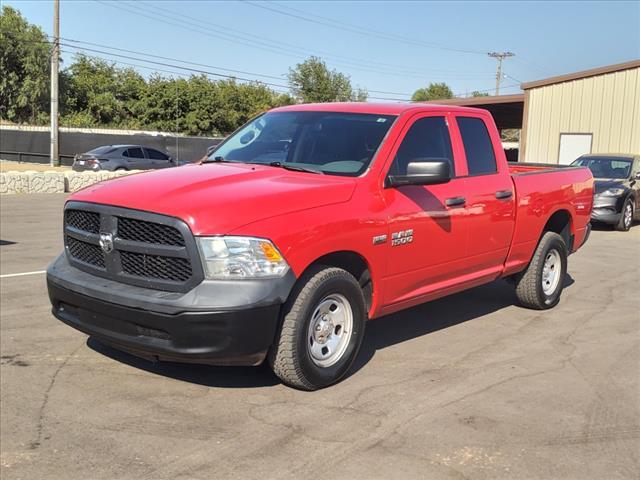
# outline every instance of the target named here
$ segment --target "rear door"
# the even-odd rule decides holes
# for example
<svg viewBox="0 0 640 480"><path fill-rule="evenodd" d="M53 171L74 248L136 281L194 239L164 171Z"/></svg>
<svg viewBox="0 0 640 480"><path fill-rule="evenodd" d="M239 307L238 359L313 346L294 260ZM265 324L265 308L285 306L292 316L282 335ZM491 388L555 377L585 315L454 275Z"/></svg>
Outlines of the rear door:
<svg viewBox="0 0 640 480"><path fill-rule="evenodd" d="M151 168L151 163L149 159L145 156L142 147L130 147L123 152L123 157L125 157L128 168L132 170L139 169L147 169Z"/></svg>
<svg viewBox="0 0 640 480"><path fill-rule="evenodd" d="M167 168L173 166L174 164L170 156L158 150L151 148L144 148L145 152L147 156L150 161L151 168L157 169L162 168Z"/></svg>
<svg viewBox="0 0 640 480"><path fill-rule="evenodd" d="M467 216L468 217L467 266L475 279L500 275L511 244L515 223L515 189L501 145L499 135L493 123L482 114L466 113L462 115L456 115L454 133L463 146L463 154L465 158L464 187Z"/></svg>
<svg viewBox="0 0 640 480"><path fill-rule="evenodd" d="M464 179L457 179L458 165L454 158L454 152L449 129L449 120L446 114L429 113L416 115L408 121L391 155L392 160L385 174L406 175L407 164L418 159L445 158L450 161L454 178L448 183L433 185L384 188L383 193L388 213L389 237L385 243L388 253L388 266L385 286L381 289L385 294L383 301L386 305L414 303L432 292L444 289L458 282L465 269L464 259L467 234L467 224L464 204L457 201L464 193Z"/></svg>

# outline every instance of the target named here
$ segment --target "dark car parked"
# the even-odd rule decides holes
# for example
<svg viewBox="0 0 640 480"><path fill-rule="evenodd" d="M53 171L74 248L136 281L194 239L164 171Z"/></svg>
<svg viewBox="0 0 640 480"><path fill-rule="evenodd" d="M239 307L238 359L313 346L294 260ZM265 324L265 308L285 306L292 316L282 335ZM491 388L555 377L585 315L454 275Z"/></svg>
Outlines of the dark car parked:
<svg viewBox="0 0 640 480"><path fill-rule="evenodd" d="M98 147L83 154L75 155L74 162L72 168L75 171L105 171L158 169L176 166L177 162L167 153L157 149L138 145L109 145Z"/></svg>
<svg viewBox="0 0 640 480"><path fill-rule="evenodd" d="M591 170L595 180L594 206L591 217L592 221L614 225L617 230L627 231L631 228L634 218L639 219L640 211L640 156L624 154L588 154L580 157L572 163L572 165L585 166Z"/></svg>

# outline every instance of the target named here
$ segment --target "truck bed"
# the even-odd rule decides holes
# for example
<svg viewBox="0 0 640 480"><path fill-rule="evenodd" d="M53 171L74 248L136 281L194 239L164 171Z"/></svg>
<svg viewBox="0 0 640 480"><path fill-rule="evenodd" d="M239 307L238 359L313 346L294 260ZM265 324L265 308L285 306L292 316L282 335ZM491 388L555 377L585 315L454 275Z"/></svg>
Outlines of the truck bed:
<svg viewBox="0 0 640 480"><path fill-rule="evenodd" d="M509 163L509 168L516 194L515 228L510 252L505 265L506 274L520 270L530 261L545 224L553 214L562 210L566 211L573 219L570 232L572 243L569 247L573 252L583 244L590 217L593 201L592 175L589 169L585 167L530 163Z"/></svg>
<svg viewBox="0 0 640 480"><path fill-rule="evenodd" d="M555 164L537 163L512 162L508 162L509 172L513 175L517 175L543 173L553 171L570 169L581 168L576 166Z"/></svg>

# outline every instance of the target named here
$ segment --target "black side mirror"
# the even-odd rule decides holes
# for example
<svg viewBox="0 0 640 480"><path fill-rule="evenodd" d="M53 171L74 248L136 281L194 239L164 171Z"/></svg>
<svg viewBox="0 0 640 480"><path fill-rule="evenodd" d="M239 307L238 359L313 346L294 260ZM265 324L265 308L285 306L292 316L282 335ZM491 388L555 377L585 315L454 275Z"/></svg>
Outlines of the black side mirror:
<svg viewBox="0 0 640 480"><path fill-rule="evenodd" d="M640 171L636 173L635 178L636 180L640 180Z"/></svg>
<svg viewBox="0 0 640 480"><path fill-rule="evenodd" d="M385 185L387 187L396 187L408 185L428 185L446 183L451 180L451 164L449 160L444 158L416 158L407 165L407 175L388 175Z"/></svg>

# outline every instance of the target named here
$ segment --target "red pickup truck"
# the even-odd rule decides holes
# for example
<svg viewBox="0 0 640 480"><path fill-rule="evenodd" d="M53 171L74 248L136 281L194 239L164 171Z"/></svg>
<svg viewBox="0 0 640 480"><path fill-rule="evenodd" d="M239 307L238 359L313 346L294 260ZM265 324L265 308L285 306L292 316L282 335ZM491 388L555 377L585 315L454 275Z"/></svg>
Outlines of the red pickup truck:
<svg viewBox="0 0 640 480"><path fill-rule="evenodd" d="M266 357L276 374L288 385L312 391L340 380L352 364L362 342L366 321L501 278L511 279L521 305L544 310L558 304L567 270L567 258L588 240L594 183L589 168L507 163L495 125L488 111L468 108L418 104L335 103L284 107L260 115L225 140L200 164L135 175L91 186L69 197L64 214L64 252L48 267L47 280L54 315L60 320L112 346L149 359L214 364L260 364Z"/></svg>

